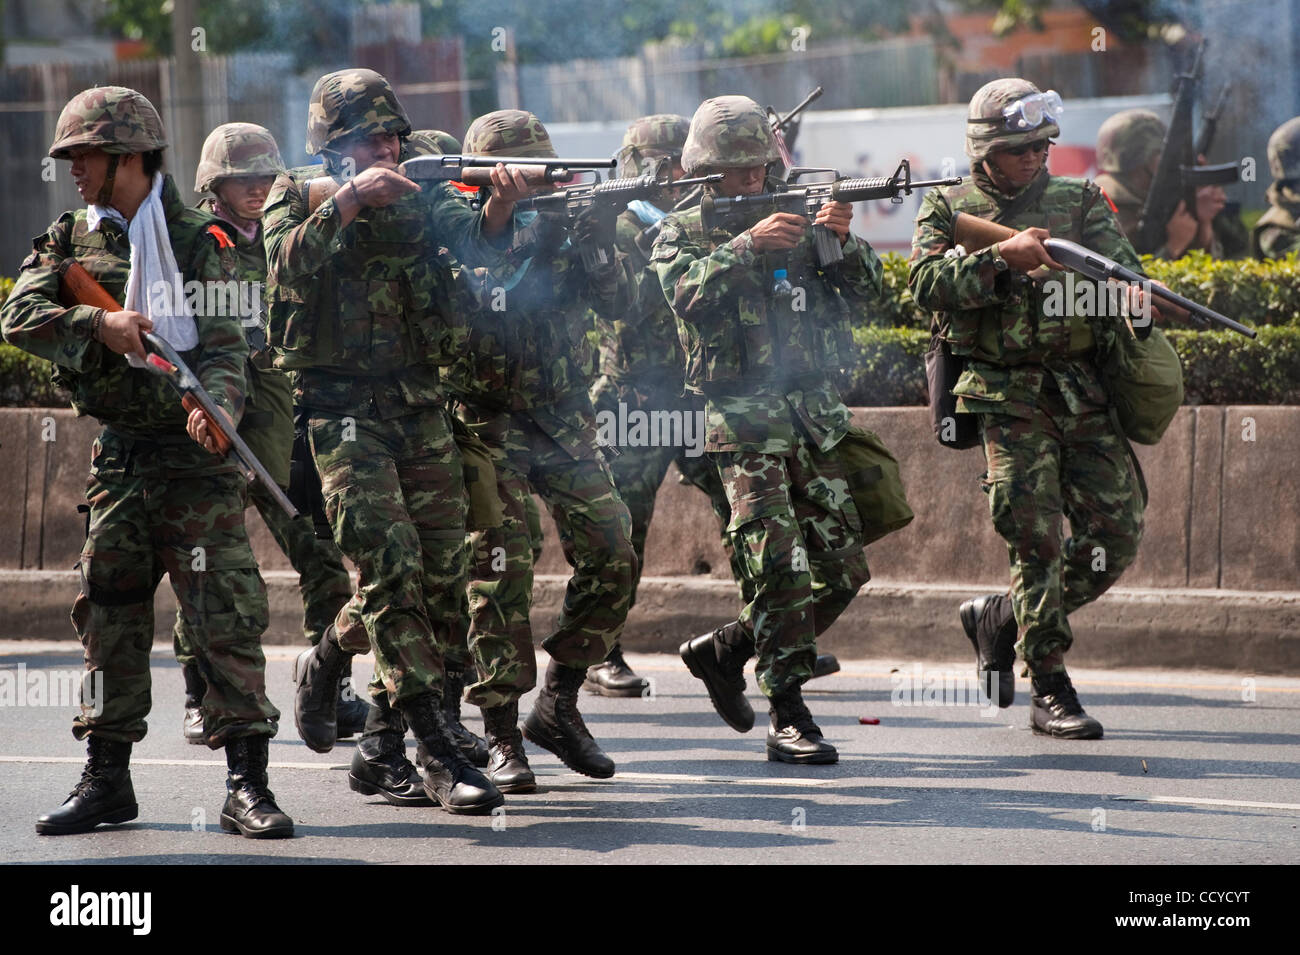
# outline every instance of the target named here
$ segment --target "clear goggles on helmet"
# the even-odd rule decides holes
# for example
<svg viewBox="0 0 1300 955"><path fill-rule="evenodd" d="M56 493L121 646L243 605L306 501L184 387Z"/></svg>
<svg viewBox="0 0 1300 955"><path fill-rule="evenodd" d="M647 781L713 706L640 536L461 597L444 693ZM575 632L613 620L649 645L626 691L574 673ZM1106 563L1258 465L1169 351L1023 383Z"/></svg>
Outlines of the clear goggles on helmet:
<svg viewBox="0 0 1300 955"><path fill-rule="evenodd" d="M1007 131L1022 132L1038 128L1045 123L1057 123L1064 109L1062 98L1056 90L1030 94L1021 98L1003 109L1000 117L981 119L970 119L970 123L1004 124Z"/></svg>

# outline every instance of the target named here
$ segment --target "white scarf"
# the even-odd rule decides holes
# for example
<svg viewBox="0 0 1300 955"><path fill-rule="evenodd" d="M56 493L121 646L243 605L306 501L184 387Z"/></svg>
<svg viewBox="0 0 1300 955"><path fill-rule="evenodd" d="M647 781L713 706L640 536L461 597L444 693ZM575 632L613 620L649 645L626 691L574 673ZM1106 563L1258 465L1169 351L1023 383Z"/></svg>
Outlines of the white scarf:
<svg viewBox="0 0 1300 955"><path fill-rule="evenodd" d="M197 327L183 291L184 283L173 254L161 197L164 178L161 173L155 173L151 189L129 224L117 209L91 204L87 214L87 228L94 232L105 218L126 226L130 250L130 261L124 307L148 316L153 323L153 331L179 351L193 350L198 344ZM127 359L134 366L143 368L143 362L133 353Z"/></svg>

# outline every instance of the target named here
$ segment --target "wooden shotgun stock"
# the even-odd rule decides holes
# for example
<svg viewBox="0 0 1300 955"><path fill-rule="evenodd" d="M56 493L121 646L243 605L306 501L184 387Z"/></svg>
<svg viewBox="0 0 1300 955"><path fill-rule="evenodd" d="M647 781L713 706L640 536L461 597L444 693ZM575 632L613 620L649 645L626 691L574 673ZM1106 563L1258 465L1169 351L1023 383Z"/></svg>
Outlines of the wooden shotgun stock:
<svg viewBox="0 0 1300 955"><path fill-rule="evenodd" d="M956 212L953 221L954 243L963 247L969 255L983 250L996 243L1011 238L1017 234L1017 230L967 213Z"/></svg>

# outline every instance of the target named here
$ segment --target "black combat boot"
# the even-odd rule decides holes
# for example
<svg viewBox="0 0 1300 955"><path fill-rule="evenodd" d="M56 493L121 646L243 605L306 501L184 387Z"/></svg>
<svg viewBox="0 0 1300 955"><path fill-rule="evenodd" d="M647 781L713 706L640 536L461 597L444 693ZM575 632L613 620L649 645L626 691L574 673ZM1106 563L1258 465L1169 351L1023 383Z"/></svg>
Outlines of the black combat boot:
<svg viewBox="0 0 1300 955"><path fill-rule="evenodd" d="M349 776L349 788L364 795L380 795L391 804L397 806L432 806L433 802L425 792L422 775L407 758L405 744L406 723L400 712L390 705L384 693L370 706L367 721L352 760Z"/></svg>
<svg viewBox="0 0 1300 955"><path fill-rule="evenodd" d="M533 707L523 726L523 735L529 740L558 756L570 769L595 778L608 778L615 774L615 764L600 748L585 725L577 706L578 692L585 679L586 671L563 666L552 658L547 668L544 684Z"/></svg>
<svg viewBox="0 0 1300 955"><path fill-rule="evenodd" d="M590 692L609 697L639 697L645 695L649 688L649 681L635 674L624 660L620 645L616 642L603 662L588 668L584 686Z"/></svg>
<svg viewBox="0 0 1300 955"><path fill-rule="evenodd" d="M207 738L204 728L202 709L202 701L206 691L206 683L196 663L193 662L182 667L186 695L184 705L183 736L189 744L206 744Z"/></svg>
<svg viewBox="0 0 1300 955"><path fill-rule="evenodd" d="M795 686L770 699L771 726L767 734L766 747L768 760L800 764L832 764L837 762L838 754L835 748L823 740L821 732L803 701L800 688Z"/></svg>
<svg viewBox="0 0 1300 955"><path fill-rule="evenodd" d="M352 674L352 658L349 656L342 672L339 697L336 709L336 738L340 740L349 738L364 731L371 707L364 695L357 693Z"/></svg>
<svg viewBox="0 0 1300 955"><path fill-rule="evenodd" d="M451 736L438 698L432 692L404 701L401 705L402 714L419 742L416 763L424 772L424 791L447 811L456 814L487 814L504 802L504 797L494 784L466 759Z"/></svg>
<svg viewBox="0 0 1300 955"><path fill-rule="evenodd" d="M488 766L489 759L488 746L484 739L475 734L461 723L461 705L465 682L465 670L449 666L444 671L443 709L446 722L453 739L465 757L478 768L484 768Z"/></svg>
<svg viewBox="0 0 1300 955"><path fill-rule="evenodd" d="M279 809L269 788L267 774L269 737L262 735L235 738L228 741L225 746L228 766L227 797L220 816L220 826L225 832L238 833L249 838L292 838L294 831L292 820Z"/></svg>
<svg viewBox="0 0 1300 955"><path fill-rule="evenodd" d="M301 738L313 751L323 753L331 751L337 738L337 711L343 673L351 657L337 642L335 626L331 624L326 630L318 644L300 654L295 661L293 675L297 690L294 703L295 723Z"/></svg>
<svg viewBox="0 0 1300 955"><path fill-rule="evenodd" d="M501 792L506 793L533 792L536 788L536 779L529 766L522 743L522 735L518 726L518 701L513 701L496 707L482 709L489 748L488 776Z"/></svg>
<svg viewBox="0 0 1300 955"><path fill-rule="evenodd" d="M129 773L129 759L133 743L112 741L92 734L87 739L88 759L80 780L70 795L58 809L40 816L36 823L36 831L43 835L61 835L88 832L102 823L123 823L138 817L138 808Z"/></svg>
<svg viewBox="0 0 1300 955"><path fill-rule="evenodd" d="M827 653L817 654L811 679L827 676L840 671L841 667L839 661L833 654Z"/></svg>
<svg viewBox="0 0 1300 955"><path fill-rule="evenodd" d="M703 681L716 711L729 726L741 733L748 732L754 726L755 714L745 695L746 684L743 670L745 662L753 653L752 641L747 638L737 623L733 622L709 634L705 634L683 643L679 649L679 653L693 676Z"/></svg>
<svg viewBox="0 0 1300 955"><path fill-rule="evenodd" d="M1069 739L1100 739L1103 735L1103 726L1083 710L1067 673L1061 672L1052 675L1032 675L1031 727L1036 734Z"/></svg>
<svg viewBox="0 0 1300 955"><path fill-rule="evenodd" d="M1010 597L1006 594L989 594L966 601L959 607L959 617L965 632L977 652L977 669L982 693L1002 708L1012 706L1015 694L1015 644L1017 640L1017 626Z"/></svg>

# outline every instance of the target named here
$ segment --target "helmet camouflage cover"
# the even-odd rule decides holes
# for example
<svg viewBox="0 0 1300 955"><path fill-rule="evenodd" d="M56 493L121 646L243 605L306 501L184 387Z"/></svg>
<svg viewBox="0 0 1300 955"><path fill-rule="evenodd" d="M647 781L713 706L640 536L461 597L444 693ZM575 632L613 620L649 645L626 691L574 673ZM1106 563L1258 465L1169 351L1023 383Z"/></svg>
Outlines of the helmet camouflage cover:
<svg viewBox="0 0 1300 955"><path fill-rule="evenodd" d="M1024 97L1041 92L1034 84L1021 78L1004 78L989 82L976 91L969 104L966 143L966 154L974 163L983 160L990 153L999 149L1012 148L1060 135L1059 127L1049 120L1034 128L1020 131L1009 130L999 124L971 123L970 120L1001 119L1004 109Z"/></svg>
<svg viewBox="0 0 1300 955"><path fill-rule="evenodd" d="M514 109L503 109L486 114L476 119L466 132L464 142L464 153L481 156L502 155L510 157L545 158L558 158L548 133L539 119L531 112Z"/></svg>
<svg viewBox="0 0 1300 955"><path fill-rule="evenodd" d="M1296 117L1284 123L1273 132L1268 141L1267 152L1270 172L1275 180L1293 180L1300 179L1300 117Z"/></svg>
<svg viewBox="0 0 1300 955"><path fill-rule="evenodd" d="M765 113L756 102L745 96L729 95L706 100L696 111L692 119L682 152L682 165L689 176L708 170L766 165L779 159L776 143Z"/></svg>
<svg viewBox="0 0 1300 955"><path fill-rule="evenodd" d="M98 148L113 154L144 153L166 148L167 144L159 113L144 95L132 89L115 86L104 86L85 90L73 97L64 107L57 122L54 140L48 154L55 159L69 159L73 148L85 146Z"/></svg>
<svg viewBox="0 0 1300 955"><path fill-rule="evenodd" d="M434 129L412 131L408 139L408 147L413 155L453 155L461 153L462 149L460 142L448 132Z"/></svg>
<svg viewBox="0 0 1300 955"><path fill-rule="evenodd" d="M327 74L318 79L313 90L309 107L306 151L312 155L320 154L341 139L352 137L363 138L383 133L405 136L412 130L409 119L391 86L385 78L372 70L353 68Z"/></svg>
<svg viewBox="0 0 1300 955"><path fill-rule="evenodd" d="M619 163L618 176L626 178L639 176L653 171L654 161L663 157L680 158L689 130L690 120L683 116L675 114L656 114L637 119L628 127L616 157Z"/></svg>
<svg viewBox="0 0 1300 955"><path fill-rule="evenodd" d="M217 180L228 177L259 175L277 175L285 171L274 137L265 127L249 123L227 123L215 128L205 140L196 172L195 191L199 193L210 191Z"/></svg>
<svg viewBox="0 0 1300 955"><path fill-rule="evenodd" d="M1155 112L1143 109L1125 110L1107 118L1099 129L1096 151L1097 166L1100 171L1115 174L1127 173L1142 166L1152 157L1160 153L1167 130L1166 124Z"/></svg>

